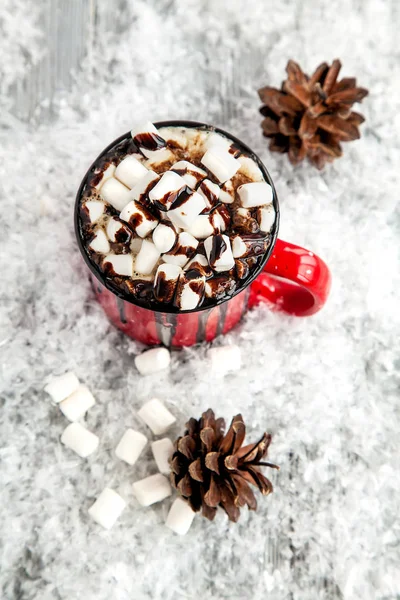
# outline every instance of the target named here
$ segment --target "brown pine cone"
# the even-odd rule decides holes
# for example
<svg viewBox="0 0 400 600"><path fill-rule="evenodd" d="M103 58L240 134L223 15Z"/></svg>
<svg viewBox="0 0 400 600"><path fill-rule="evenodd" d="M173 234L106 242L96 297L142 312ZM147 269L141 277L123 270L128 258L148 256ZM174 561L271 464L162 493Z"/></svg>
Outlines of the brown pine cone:
<svg viewBox="0 0 400 600"><path fill-rule="evenodd" d="M286 69L288 77L282 84L281 90L270 87L261 88L258 93L264 105L259 111L265 117L261 124L264 136L271 138L269 146L270 150L282 153L288 152L290 162L295 165L307 157L311 163L319 169L323 168L327 162L331 162L342 155L341 142L356 140L360 137L358 126L365 120L359 113L350 111L353 104L360 101L368 94L368 90L356 86L356 78L344 78L337 82L337 78L342 65L337 58L330 67L325 63L320 64L311 77L305 75L298 64L289 59Z"/></svg>
<svg viewBox="0 0 400 600"><path fill-rule="evenodd" d="M266 432L257 443L242 446L245 436L245 425L240 414L234 417L227 433L224 436L225 424L224 419L216 419L213 411L209 408L198 421L192 417L186 425L187 429L183 437L179 437L175 443L175 451L171 459L171 480L173 485L188 502L194 511L202 511L202 515L211 520L215 517L218 506L223 508L231 521L236 522L240 515L240 508L247 504L250 510L257 510L257 501L249 484L257 486L263 495L267 495L273 491L272 483L261 473L260 467L264 466L279 469L276 465L261 460L266 456L272 438Z"/></svg>

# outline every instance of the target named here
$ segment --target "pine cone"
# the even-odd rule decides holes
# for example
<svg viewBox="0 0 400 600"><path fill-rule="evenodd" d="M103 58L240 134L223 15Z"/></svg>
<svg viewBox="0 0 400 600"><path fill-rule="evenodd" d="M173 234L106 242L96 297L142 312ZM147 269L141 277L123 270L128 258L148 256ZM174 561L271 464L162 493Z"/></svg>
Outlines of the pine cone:
<svg viewBox="0 0 400 600"><path fill-rule="evenodd" d="M368 94L368 90L356 86L356 78L344 78L337 82L337 78L342 65L337 58L330 67L325 63L320 64L311 77L305 75L298 64L291 60L288 63L286 69L288 77L282 84L281 90L270 87L264 87L257 92L265 105L259 111L265 117L261 124L264 136L271 138L269 146L270 150L282 153L288 152L290 162L294 165L299 164L306 156L317 169L322 169L327 162L331 162L342 155L341 142L354 140L360 137L358 126L364 121L364 116L350 110L354 102L360 102Z"/></svg>
<svg viewBox="0 0 400 600"><path fill-rule="evenodd" d="M263 495L267 495L273 491L272 483L260 472L261 465L279 469L276 465L261 461L266 455L272 437L266 432L258 443L242 446L245 436L245 425L240 414L234 417L227 433L224 436L225 424L224 419L216 419L213 411L209 408L198 421L192 417L186 425L187 429L183 437L178 438L175 444L175 451L171 459L171 480L173 485L188 502L194 511L202 510L202 515L211 520L215 517L219 505L223 508L231 521L236 522L240 515L240 508L247 504L250 510L257 510L257 501L249 484L257 486Z"/></svg>

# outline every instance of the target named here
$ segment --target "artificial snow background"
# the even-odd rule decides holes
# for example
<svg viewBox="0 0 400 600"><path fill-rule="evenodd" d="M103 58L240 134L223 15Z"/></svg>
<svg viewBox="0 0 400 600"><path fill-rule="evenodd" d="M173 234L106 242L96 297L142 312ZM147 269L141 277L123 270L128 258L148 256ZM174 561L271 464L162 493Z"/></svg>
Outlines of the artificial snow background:
<svg viewBox="0 0 400 600"><path fill-rule="evenodd" d="M398 270L400 119L398 45L399 14L396 0L280 2L255 0L74 2L3 0L0 6L1 146L1 401L1 597L7 599L115 600L186 599L337 599L390 600L400 597L398 352L399 348ZM323 312L309 319L289 318L260 307L227 338L242 347L245 368L234 377L211 380L204 361L205 347L174 354L171 372L142 379L135 370L132 359L140 347L111 327L94 301L74 239L72 213L75 191L94 155L139 119L193 118L223 126L249 144L264 160L276 184L281 204L281 237L313 249L331 265L334 283L330 300ZM159 396L178 418L177 434L186 420L210 406L227 419L241 410L253 439L266 430L274 434L269 458L282 466L274 478L275 494L259 501L258 513L246 512L236 527L221 514L213 524L197 517L187 537L177 537L163 525L170 501L143 510L131 493L131 482L157 471L149 448L133 469L116 459L113 451L126 427L149 433L134 413L151 396ZM308 73L321 61L341 57L344 77L354 75L371 93L359 109L367 118L360 141L345 146L344 157L320 174L307 165L292 169L285 156L270 154L260 132L257 87L280 84L288 58L296 58ZM99 450L85 462L58 442L67 421L42 391L46 377L72 369L93 390L98 403L87 416L87 426L102 438ZM87 509L105 486L116 488L130 504L110 533L90 520Z"/></svg>

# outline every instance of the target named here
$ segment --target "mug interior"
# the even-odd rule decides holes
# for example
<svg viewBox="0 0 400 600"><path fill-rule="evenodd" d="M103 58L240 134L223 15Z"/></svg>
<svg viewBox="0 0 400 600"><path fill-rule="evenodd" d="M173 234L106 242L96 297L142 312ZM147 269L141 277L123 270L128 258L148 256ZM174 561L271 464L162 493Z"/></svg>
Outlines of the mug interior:
<svg viewBox="0 0 400 600"><path fill-rule="evenodd" d="M118 287L113 281L105 276L90 258L84 245L80 231L80 218L79 213L81 196L89 178L103 156L119 143L131 137L130 132L125 133L110 144L103 150L88 169L79 187L75 201L74 218L75 233L80 251L88 267L95 277L111 292L123 300L154 312L187 314L204 311L227 302L238 294L244 291L260 274L272 253L278 234L280 216L278 199L272 179L268 171L260 159L249 147L236 137L220 128L196 121L174 120L154 122L155 128L170 127L179 127L192 128L219 133L228 138L257 164L266 180L273 190L273 204L275 212L275 220L270 233L270 243L267 250L258 266L232 294L201 307L185 311L180 311L173 307L164 306L159 310L155 307L151 307L148 303L142 302Z"/></svg>

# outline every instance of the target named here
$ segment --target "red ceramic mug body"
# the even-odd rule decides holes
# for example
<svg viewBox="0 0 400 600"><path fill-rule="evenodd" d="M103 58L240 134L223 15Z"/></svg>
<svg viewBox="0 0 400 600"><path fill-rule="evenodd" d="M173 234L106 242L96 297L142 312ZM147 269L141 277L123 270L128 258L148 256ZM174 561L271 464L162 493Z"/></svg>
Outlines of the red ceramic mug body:
<svg viewBox="0 0 400 600"><path fill-rule="evenodd" d="M189 346L205 341L211 341L218 335L227 333L239 322L248 309L261 302L265 302L282 311L297 316L309 316L320 310L326 301L330 289L331 279L329 270L325 263L313 253L293 244L277 239L279 223L279 205L273 182L267 170L259 158L243 143L223 130L200 123L188 121L166 121L155 123L155 127L176 126L208 129L221 133L230 139L257 163L265 179L273 188L273 200L276 217L271 233L271 243L258 268L240 289L234 295L209 307L183 312L161 312L147 308L137 303L133 297L126 294L101 272L90 259L84 247L80 233L79 207L81 195L89 176L102 156L115 145L128 137L129 133L122 136L109 145L94 162L86 174L78 191L75 208L75 228L78 244L86 263L90 270L90 276L96 297L111 322L129 336L147 345L163 345L174 348Z"/></svg>

